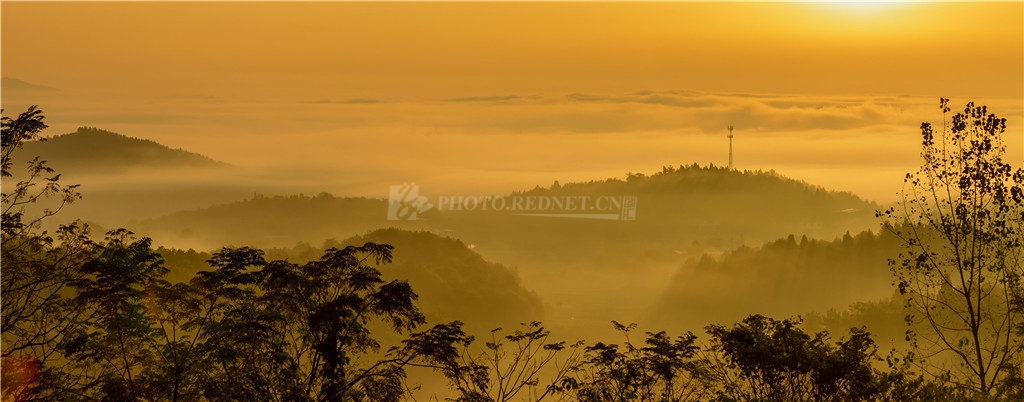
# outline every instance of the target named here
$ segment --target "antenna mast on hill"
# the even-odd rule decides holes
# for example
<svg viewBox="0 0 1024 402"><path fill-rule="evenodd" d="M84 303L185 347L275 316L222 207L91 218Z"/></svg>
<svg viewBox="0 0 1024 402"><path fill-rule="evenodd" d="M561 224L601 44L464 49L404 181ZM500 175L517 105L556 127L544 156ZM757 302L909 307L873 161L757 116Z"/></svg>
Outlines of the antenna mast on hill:
<svg viewBox="0 0 1024 402"><path fill-rule="evenodd" d="M728 134L729 142L729 159L728 168L729 170L733 170L733 155L732 148L733 130L734 128L731 124L729 127L728 125L729 135Z"/></svg>

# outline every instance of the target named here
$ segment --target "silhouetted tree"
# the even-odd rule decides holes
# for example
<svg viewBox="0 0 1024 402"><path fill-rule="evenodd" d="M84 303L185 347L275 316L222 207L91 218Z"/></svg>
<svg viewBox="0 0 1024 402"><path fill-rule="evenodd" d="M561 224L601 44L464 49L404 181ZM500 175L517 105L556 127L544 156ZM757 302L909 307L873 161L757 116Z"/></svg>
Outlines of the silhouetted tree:
<svg viewBox="0 0 1024 402"><path fill-rule="evenodd" d="M315 401L363 400L383 401L401 399L406 391L403 382L406 366L448 360L454 352L454 344L469 342L459 323L443 324L413 335L403 346L388 349L383 358L374 362L367 359L380 349L379 341L370 333L369 323L377 322L388 326L397 333L407 332L424 323L425 319L413 302L418 298L406 281L383 281L380 271L370 265L391 262L390 245L367 243L363 246L329 249L321 259L300 266L284 261L263 262L261 252L249 249L226 249L214 255L210 265L218 269L199 274L206 288L217 288L222 282L231 285L219 291L230 299L210 333L210 345L215 373L206 394L212 399L304 400Z"/></svg>
<svg viewBox="0 0 1024 402"><path fill-rule="evenodd" d="M78 336L63 345L66 354L95 378L95 382L83 384L85 389L96 389L104 399L135 400L146 399L162 393L162 385L147 373L159 364L157 334L150 306L153 296L150 292L156 283L167 271L158 255L151 248L150 238L132 241L130 232L122 229L109 232L99 257L86 263L82 270L88 275L76 284L79 292L76 302L89 307L93 312L91 320L82 323Z"/></svg>
<svg viewBox="0 0 1024 402"><path fill-rule="evenodd" d="M706 377L716 390L718 401L809 401L870 400L882 394L883 389L871 365L876 358L874 343L869 334L862 328L852 328L849 337L832 345L825 331L811 336L802 330L799 320L777 320L759 315L752 315L730 328L713 324L706 330L712 338L712 345L703 362Z"/></svg>
<svg viewBox="0 0 1024 402"><path fill-rule="evenodd" d="M645 346L634 346L628 334L637 327L634 323L627 326L613 321L613 325L626 339L621 351L618 344L597 343L586 348L585 360L576 370L575 385L572 390L578 401L663 401L668 402L705 400L709 394L697 373L698 367L695 356L699 348L696 344L697 337L691 333L671 339L664 331L646 334Z"/></svg>
<svg viewBox="0 0 1024 402"><path fill-rule="evenodd" d="M57 173L37 157L28 161L26 174L12 185L13 154L27 141L44 140L39 135L46 127L43 112L33 106L16 118L2 117L1 175L4 181L0 222L0 235L2 270L0 274L0 331L2 335L2 380L2 394L5 399L21 400L33 395L41 380L58 376L53 367L59 356L58 344L81 324L85 310L68 297L70 286L82 276L79 266L94 254L96 246L88 239L88 228L80 223L62 225L52 234L42 229L43 222L58 213L63 206L80 198L75 185L63 185Z"/></svg>
<svg viewBox="0 0 1024 402"><path fill-rule="evenodd" d="M498 336L502 329L498 328L491 331L491 340L485 343L485 349L476 354L468 349L469 343L465 343L462 351L457 358L435 368L440 370L449 380L458 395L456 402L506 402L517 398L538 401L542 400L558 392L573 388L573 383L568 375L579 363L581 342L568 345L564 342L547 342L550 332L536 322L524 323L523 328L508 335ZM520 394L525 390L529 393L525 396Z"/></svg>
<svg viewBox="0 0 1024 402"><path fill-rule="evenodd" d="M454 364L459 348L470 343L459 322L436 325L426 331L409 334L409 339L381 353L378 338L372 334L369 327L382 324L401 334L426 322L415 305L416 295L405 281L384 281L374 265L390 262L392 246L372 243L329 250L318 260L299 265L280 260L266 262L260 249L223 249L209 259L211 270L198 273L189 283L172 283L163 279L168 270L148 238L133 240L132 233L122 229L108 233L98 255L82 266L83 277L74 283L75 301L89 313L62 339L51 347L59 350L68 364L19 393L25 400L74 399L131 401L142 400L172 400L398 401L406 397L405 368L410 365L438 367ZM15 367L33 375L45 366L17 360Z"/></svg>
<svg viewBox="0 0 1024 402"><path fill-rule="evenodd" d="M916 174L906 175L902 201L878 215L887 217L887 227L903 240L905 248L898 258L890 261L900 291L916 314L909 316L916 346L931 363L926 368L937 375L952 370L951 380L972 390L977 401L996 398L1006 391L1006 381L1017 375L1023 358L1024 338L1019 330L1024 312L1020 308L1022 261L1022 238L1024 231L1024 170L1015 170L1003 160L1005 149L1001 136L1006 127L1006 120L988 112L986 107L969 103L948 122L945 117L950 110L947 99L939 99L944 121L938 133L930 123L922 123L922 165ZM953 361L952 368L944 364Z"/></svg>

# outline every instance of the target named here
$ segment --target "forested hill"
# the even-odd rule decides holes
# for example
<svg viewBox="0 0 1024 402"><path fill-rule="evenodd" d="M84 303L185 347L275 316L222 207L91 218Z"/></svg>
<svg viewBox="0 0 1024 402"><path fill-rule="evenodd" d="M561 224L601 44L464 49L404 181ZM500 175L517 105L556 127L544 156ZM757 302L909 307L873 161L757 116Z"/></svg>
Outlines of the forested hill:
<svg viewBox="0 0 1024 402"><path fill-rule="evenodd" d="M301 242L319 244L328 239L342 239L376 229L394 226L411 229L425 229L426 220L408 221L387 221L386 217L388 205L386 200L360 197L336 197L326 193L314 196L300 195L284 196L269 196L255 195L250 199L188 211L181 211L158 218L139 221L127 225L131 230L152 236L157 243L201 249L209 249L227 245L246 245L264 248L271 247L290 247Z"/></svg>
<svg viewBox="0 0 1024 402"><path fill-rule="evenodd" d="M682 265L665 290L655 308L654 322L667 325L683 321L697 323L717 321L725 322L754 313L775 316L791 316L816 310L843 309L858 301L883 299L893 294L892 278L887 261L902 251L902 242L891 232L884 230L880 233L862 232L856 235L846 234L831 241L817 240L791 236L756 247L743 247L716 258L705 256L693 259Z"/></svg>
<svg viewBox="0 0 1024 402"><path fill-rule="evenodd" d="M24 143L24 149L18 152L17 156L23 158L38 156L40 160L46 160L49 166L65 173L113 173L141 167L165 168L170 167L217 167L226 165L202 155L179 149L173 149L153 141L131 137L91 127L81 127L75 132L51 137L44 141L33 141ZM16 165L22 163L25 159L15 161Z"/></svg>
<svg viewBox="0 0 1024 402"><path fill-rule="evenodd" d="M423 231L410 231L392 228L378 230L339 241L330 238L320 246L300 245L291 248L266 250L266 260L282 259L299 265L320 258L328 247L360 246L367 242L394 245L392 263L379 267L387 280L407 280L419 296L419 305L431 322L463 320L471 331L484 333L496 327L544 319L542 305L538 296L523 286L517 273L509 267L486 260L461 241ZM186 281L196 272L210 269L207 262L211 257L211 253L176 249L158 248L171 272L169 278L180 281Z"/></svg>
<svg viewBox="0 0 1024 402"><path fill-rule="evenodd" d="M342 241L342 245L360 245L366 242L390 244L395 247L393 263L384 270L398 278L407 279L420 296L424 313L432 320L439 322L454 320L462 320L475 331L488 331L500 326L543 319L541 302L538 296L524 287L516 271L504 265L487 261L462 241L423 231L412 231L390 228L375 231Z"/></svg>
<svg viewBox="0 0 1024 402"><path fill-rule="evenodd" d="M696 165L665 169L653 175L631 174L626 178L568 184L511 193L507 197L637 196L636 220L618 221L521 216L515 211L430 209L413 221L388 220L386 199L338 197L329 194L262 197L180 212L127 225L133 230L151 235L160 244L207 249L228 244L246 244L262 247L290 247L299 242L318 244L328 238L343 238L386 227L429 230L450 235L477 245L482 254L499 261L523 264L536 258L570 259L579 263L581 257L603 265L634 264L638 255L675 264L705 252L718 252L746 245L754 246L792 234L828 240L846 233L878 228L873 213L881 207L847 192L834 192L770 172L742 172L712 166L702 167ZM438 206L436 197L428 201Z"/></svg>
<svg viewBox="0 0 1024 402"><path fill-rule="evenodd" d="M538 188L525 192L524 195L586 195L594 197L605 195L634 195L638 197L637 220L644 220L649 225L660 222L667 227L740 233L747 232L748 236L760 237L759 233L786 230L786 234L770 233L765 239L776 238L789 233L805 233L815 237L818 232L829 238L853 229L850 225L875 224L874 213L880 206L848 192L829 191L821 187L783 176L773 171L739 171L713 165L704 167L694 165L665 168L654 174L627 174L626 180L612 179L583 183L555 184L547 188Z"/></svg>
<svg viewBox="0 0 1024 402"><path fill-rule="evenodd" d="M588 255L606 254L596 258L603 263L634 264L637 252L650 258L679 262L689 256L732 249L742 245L754 246L793 234L829 240L848 232L856 233L878 227L874 214L881 206L848 193L832 191L768 171L738 171L720 167L691 165L665 168L653 175L629 174L626 178L552 185L512 194L521 196L552 197L588 196L592 199L604 196L637 196L635 221L619 221L528 217L490 211L442 211L443 227L457 230L462 238L473 239L482 249L492 245L487 241L494 228L501 228L501 247L512 247L544 253L557 249L589 250ZM634 251L628 255L608 252L617 249ZM602 244L599 250L594 249L593 244Z"/></svg>

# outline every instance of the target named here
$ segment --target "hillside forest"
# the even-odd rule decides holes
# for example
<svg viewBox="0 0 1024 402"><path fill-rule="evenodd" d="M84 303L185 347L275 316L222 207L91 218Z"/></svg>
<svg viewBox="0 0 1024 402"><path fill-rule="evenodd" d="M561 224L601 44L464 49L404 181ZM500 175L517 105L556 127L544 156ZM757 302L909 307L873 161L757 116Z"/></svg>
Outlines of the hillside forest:
<svg viewBox="0 0 1024 402"><path fill-rule="evenodd" d="M772 171L683 163L652 172L623 172L623 176L510 189L499 196L560 199L622 195L637 199L635 220L563 219L473 209L425 208L415 220L388 220L390 199L302 191L284 185L253 188L243 169L192 152L91 127L48 137L44 111L34 106L2 118L2 255L0 261L2 336L2 400L7 401L787 401L1024 401L1024 170L1004 160L1006 120L972 102L961 108L939 99L944 121L920 125L920 169L907 173L899 202L885 206L848 192L831 191Z"/></svg>

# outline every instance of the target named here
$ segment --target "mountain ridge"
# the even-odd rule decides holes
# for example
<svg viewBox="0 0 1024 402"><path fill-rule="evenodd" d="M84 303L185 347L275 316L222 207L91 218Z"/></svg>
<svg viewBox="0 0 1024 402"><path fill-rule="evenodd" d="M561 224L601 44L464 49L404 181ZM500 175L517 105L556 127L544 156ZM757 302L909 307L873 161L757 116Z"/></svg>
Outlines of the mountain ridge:
<svg viewBox="0 0 1024 402"><path fill-rule="evenodd" d="M588 242L610 236L663 253L693 248L692 241L699 240L703 245L687 252L704 252L711 248L730 248L743 244L757 244L794 234L829 240L848 231L856 233L876 226L874 213L880 206L848 192L832 191L772 172L740 172L723 168L692 165L665 169L652 175L631 174L627 178L553 185L520 192L511 192L507 197L605 195L638 196L636 220L630 221L596 221L588 219L559 219L519 216L513 211L466 211L433 209L419 213L419 220L387 220L387 200L379 198L339 197L324 192L316 196L263 196L155 217L136 222L140 229L154 229L175 237L182 234L221 244L255 243L262 246L287 247L301 241L317 243L328 238L359 234L372 229L391 226L457 232L459 237L485 248L489 245L529 249L533 246L552 247L556 244L586 247ZM501 235L494 233L495 228L502 228Z"/></svg>
<svg viewBox="0 0 1024 402"><path fill-rule="evenodd" d="M151 140L128 136L97 128L84 126L78 128L75 132L58 135L24 143L18 154L21 159L15 163L36 157L47 162L49 166L62 172L103 173L111 173L135 168L198 167L202 168L225 167L229 165L200 154L181 149L175 149Z"/></svg>

